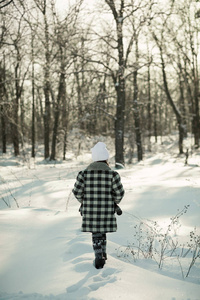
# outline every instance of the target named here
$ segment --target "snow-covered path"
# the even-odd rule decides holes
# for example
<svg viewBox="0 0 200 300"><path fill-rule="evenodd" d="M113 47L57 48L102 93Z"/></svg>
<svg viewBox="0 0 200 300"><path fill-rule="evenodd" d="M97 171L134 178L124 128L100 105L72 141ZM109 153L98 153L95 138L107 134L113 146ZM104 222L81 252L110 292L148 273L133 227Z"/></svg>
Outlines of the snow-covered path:
<svg viewBox="0 0 200 300"><path fill-rule="evenodd" d="M199 299L200 285L190 283L160 275L120 260L116 256L116 249L119 245L110 241L111 233L109 236L108 257L108 261L103 270L97 270L92 266L93 256L91 246L90 235L81 233L77 228L79 221L76 216L67 218L64 213L58 213L54 215L52 211L36 209L26 208L19 211L6 212L6 218L1 213L1 218L7 228L3 230L6 236L4 246L5 256L1 265L1 289L10 294L1 293L1 299L43 299L43 297L49 299L108 299L150 299L188 299L195 300ZM116 233L114 238L120 240L121 236Z"/></svg>
<svg viewBox="0 0 200 300"><path fill-rule="evenodd" d="M3 208L0 212L0 299L59 299L74 300L78 299L89 300L120 299L147 300L200 300L200 278L199 274L200 266L199 260L190 278L183 280L179 274L172 274L166 270L155 269L155 265L147 265L143 262L138 261L134 262L117 255L120 246L126 246L131 240L133 233L134 216L158 221L165 226L167 220L186 205L191 205L186 215L182 217L180 231L181 236L187 235L194 227L200 228L200 175L199 167L191 166L186 166L181 162L166 162L162 157L153 158L141 164L119 171L126 191L125 197L120 205L123 211L122 216L118 217L118 233L108 234L108 260L103 270L96 270L93 266L93 256L90 233L81 233L80 229L81 219L78 212L79 204L74 198L71 192L78 169L77 167L66 165L58 165L53 168L46 166L31 170L21 167L13 167L1 168L1 177L5 178L1 190L5 198L9 188L19 204L19 208L15 210L13 201L12 209Z"/></svg>

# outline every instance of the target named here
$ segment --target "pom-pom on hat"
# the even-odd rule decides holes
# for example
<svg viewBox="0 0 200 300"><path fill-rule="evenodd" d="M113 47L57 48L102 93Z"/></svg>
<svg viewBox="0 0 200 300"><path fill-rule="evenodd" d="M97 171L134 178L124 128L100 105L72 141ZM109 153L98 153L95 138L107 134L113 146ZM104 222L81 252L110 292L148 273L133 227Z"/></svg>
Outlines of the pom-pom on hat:
<svg viewBox="0 0 200 300"><path fill-rule="evenodd" d="M92 160L95 161L101 161L108 160L109 156L109 153L106 147L106 146L103 142L99 142L91 149L92 153Z"/></svg>

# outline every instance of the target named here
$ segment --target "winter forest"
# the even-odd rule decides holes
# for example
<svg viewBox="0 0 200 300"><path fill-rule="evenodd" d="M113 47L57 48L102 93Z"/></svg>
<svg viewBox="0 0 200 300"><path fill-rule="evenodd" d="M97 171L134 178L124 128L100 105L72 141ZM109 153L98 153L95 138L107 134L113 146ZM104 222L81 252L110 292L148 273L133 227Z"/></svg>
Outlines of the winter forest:
<svg viewBox="0 0 200 300"><path fill-rule="evenodd" d="M0 300L44 299L57 300L200 300L200 107L200 0L0 0L0 220ZM94 257L90 233L81 232L80 204L72 193L77 174L91 163L91 148L99 141L106 143L109 153L109 166L119 173L126 194L119 204L123 215L117 216L117 232L107 234L107 249L108 259L103 269L95 269L93 263Z"/></svg>
<svg viewBox="0 0 200 300"><path fill-rule="evenodd" d="M69 134L75 131L79 136L90 136L101 135L113 137L115 144L116 163L125 164L125 156L130 164L135 153L139 161L143 159L144 150L151 151L151 136L156 140L158 136L168 135L175 131L178 131L178 150L180 154L186 152L183 141L189 132L193 135L192 147L198 148L200 136L199 103L199 47L200 5L199 1L157 1L153 0L123 1L64 1L31 0L27 1L1 1L1 50L0 73L1 142L2 152L6 154L7 144L13 143L15 157L26 150L27 142L32 148L31 156L35 158L37 145L43 143L44 147L44 158L54 160L60 157L66 159L67 146L71 139Z"/></svg>

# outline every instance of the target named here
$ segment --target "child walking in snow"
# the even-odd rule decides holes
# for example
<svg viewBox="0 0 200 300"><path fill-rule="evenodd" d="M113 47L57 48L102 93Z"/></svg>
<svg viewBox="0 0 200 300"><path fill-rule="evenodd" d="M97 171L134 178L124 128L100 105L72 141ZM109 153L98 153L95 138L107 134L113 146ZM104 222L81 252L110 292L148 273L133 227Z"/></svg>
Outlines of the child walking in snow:
<svg viewBox="0 0 200 300"><path fill-rule="evenodd" d="M106 233L111 232L115 232L117 229L117 223L115 215L115 204L118 204L124 196L124 191L119 174L108 166L108 162L109 154L105 144L101 142L99 142L91 149L93 162L84 170L79 172L72 191L77 199L81 203L82 223L82 232L92 232L92 237L93 247L95 255L95 267L99 269L103 267L107 258L106 247Z"/></svg>

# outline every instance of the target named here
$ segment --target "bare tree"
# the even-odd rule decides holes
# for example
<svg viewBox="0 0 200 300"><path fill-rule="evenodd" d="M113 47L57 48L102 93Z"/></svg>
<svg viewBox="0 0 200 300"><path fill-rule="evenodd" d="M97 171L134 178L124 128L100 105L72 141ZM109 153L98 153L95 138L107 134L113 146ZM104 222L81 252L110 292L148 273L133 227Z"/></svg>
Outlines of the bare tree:
<svg viewBox="0 0 200 300"><path fill-rule="evenodd" d="M57 98L54 102L54 120L52 140L52 144L50 160L56 160L56 151L57 137L61 112L63 119L62 117L63 124L61 125L64 130L64 138L63 143L65 148L66 144L67 124L68 123L66 119L64 119L68 117L67 111L63 111L67 109L66 101L66 69L70 69L70 68L73 63L73 56L71 52L73 48L73 40L77 33L77 28L76 30L77 24L78 14L83 0L80 0L71 7L66 17L64 22L61 23L56 13L52 3L52 10L54 11L55 21L55 35L56 37L54 42L58 49L56 55L59 65L60 63L59 72L59 77ZM65 149L63 155L65 158Z"/></svg>
<svg viewBox="0 0 200 300"><path fill-rule="evenodd" d="M6 100L6 87L5 80L6 82L5 71L5 63L2 64L4 65L0 64L0 108L1 124L1 128L2 146L2 152L5 153L6 153L6 143L7 137L6 130L7 124L6 119L6 105L7 107Z"/></svg>
<svg viewBox="0 0 200 300"><path fill-rule="evenodd" d="M148 44L148 40L147 42L147 54L148 58L147 73L147 84L148 102L147 106L148 118L148 151L151 151L151 145L152 127L152 115L151 110L152 112L152 100L151 89L152 91L151 82L151 66L152 60L149 49Z"/></svg>
<svg viewBox="0 0 200 300"><path fill-rule="evenodd" d="M44 119L44 156L46 160L49 157L50 153L49 149L50 137L50 65L51 61L50 42L49 25L48 21L47 4L47 0L35 0L36 5L42 14L43 15L44 29L44 39L43 43L45 51L45 55L44 74L44 87L45 105L45 109L43 117Z"/></svg>
<svg viewBox="0 0 200 300"><path fill-rule="evenodd" d="M177 2L171 1L171 7L167 14L161 18L162 22L160 29L160 39L158 42L158 31L154 37L160 51L162 67L164 87L170 104L176 117L179 129L179 149L180 153L184 152L182 146L183 138L186 134L186 119L192 117L192 130L194 134L194 141L197 148L199 147L200 132L199 103L199 85L198 64L199 66L198 58L199 44L198 40L199 30L199 26L195 19L199 15L194 11L198 12L194 3L190 0L184 1L184 5ZM166 57L174 68L176 72L176 77L177 87L179 87L179 96L177 92L178 101L176 99L172 100L172 95L170 95L169 86L167 82L166 65ZM165 43L170 40L167 47ZM174 102L180 102L178 104Z"/></svg>
<svg viewBox="0 0 200 300"><path fill-rule="evenodd" d="M142 142L141 133L140 118L140 114L138 102L138 70L136 66L135 70L133 73L133 85L134 89L133 96L133 108L135 124L136 142L137 147L137 151L138 161L141 161L143 158ZM138 66L139 60L138 41L138 38L136 32L135 33L135 43L136 61L136 65L137 67Z"/></svg>
<svg viewBox="0 0 200 300"><path fill-rule="evenodd" d="M13 33L13 28L9 27L9 42L7 43L11 50L13 55L12 59L13 61L13 66L14 70L13 73L14 81L13 92L11 93L12 101L12 115L10 121L12 132L12 137L14 148L14 152L15 156L18 156L20 152L19 144L20 140L19 136L21 135L21 140L23 144L23 135L20 129L19 114L19 110L21 98L23 90L25 79L30 65L24 66L23 63L23 58L25 54L23 47L23 35L27 32L23 22L23 16L24 12L20 15L16 15L16 19L14 19L13 24L18 25L17 29Z"/></svg>
<svg viewBox="0 0 200 300"><path fill-rule="evenodd" d="M124 164L124 126L125 104L125 82L124 73L125 69L124 48L123 32L124 14L124 0L120 0L120 6L119 11L117 11L115 2L112 0L105 0L109 7L113 15L115 21L116 27L117 40L118 60L118 68L117 75L113 74L113 78L117 95L117 107L116 111L115 132L115 149L116 157L115 156L116 163L116 167L118 164Z"/></svg>
<svg viewBox="0 0 200 300"><path fill-rule="evenodd" d="M160 43L155 33L154 34L154 38L160 51L161 65L162 69L163 81L165 92L168 100L175 114L177 120L179 133L179 153L182 154L183 152L183 140L185 132L185 128L183 123L183 119L181 114L172 98L169 88L168 83L166 72L166 66L164 58L162 41Z"/></svg>
<svg viewBox="0 0 200 300"><path fill-rule="evenodd" d="M35 64L34 66L35 62L34 43L34 33L32 29L31 36L31 51L32 69L31 73L32 81L31 79L32 85L32 131L31 129L32 135L32 151L31 155L34 159L35 155Z"/></svg>

